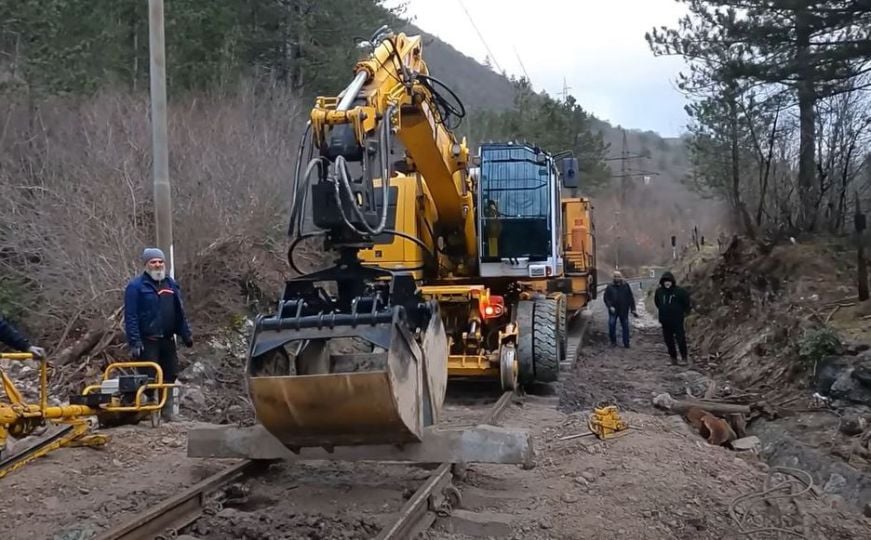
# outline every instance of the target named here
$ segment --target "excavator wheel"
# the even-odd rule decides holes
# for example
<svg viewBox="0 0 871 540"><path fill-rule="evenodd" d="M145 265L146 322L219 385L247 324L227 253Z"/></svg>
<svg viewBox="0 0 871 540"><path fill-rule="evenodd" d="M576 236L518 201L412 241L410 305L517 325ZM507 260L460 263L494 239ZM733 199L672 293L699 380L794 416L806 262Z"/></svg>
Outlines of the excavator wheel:
<svg viewBox="0 0 871 540"><path fill-rule="evenodd" d="M511 391L516 390L518 383L518 372L517 351L514 343L505 343L500 348L500 380L503 391Z"/></svg>
<svg viewBox="0 0 871 540"><path fill-rule="evenodd" d="M533 324L535 312L535 302L528 300L520 300L517 305L516 321L519 328L519 334L517 338L517 349L518 379L521 384L530 384L536 379L533 349Z"/></svg>
<svg viewBox="0 0 871 540"><path fill-rule="evenodd" d="M542 298L534 301L534 313L532 338L533 344L533 359L535 375L535 380L542 382L556 382L559 377L559 365L562 357L559 339L559 312L557 299Z"/></svg>

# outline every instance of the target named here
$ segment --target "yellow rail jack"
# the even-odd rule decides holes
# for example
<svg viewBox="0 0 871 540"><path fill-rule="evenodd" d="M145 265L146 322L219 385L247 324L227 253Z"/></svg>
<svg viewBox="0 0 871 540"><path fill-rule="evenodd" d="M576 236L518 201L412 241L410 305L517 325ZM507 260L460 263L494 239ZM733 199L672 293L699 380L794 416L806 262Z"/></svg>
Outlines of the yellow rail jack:
<svg viewBox="0 0 871 540"><path fill-rule="evenodd" d="M626 422L621 419L617 407L613 405L597 406L590 415L588 419L588 427L591 433L600 439L608 439L623 435L629 426Z"/></svg>
<svg viewBox="0 0 871 540"><path fill-rule="evenodd" d="M39 404L26 403L22 395L5 371L0 368L0 379L7 401L0 401L0 479L30 462L58 448L73 446L103 446L110 438L103 434L91 433L94 417L103 425L126 423L137 423L150 413L153 426L158 424L160 411L166 402L168 391L176 384L164 383L162 370L158 364L153 362L122 362L110 364L103 373L101 384L86 387L81 394L72 396L68 405L48 405L48 363L46 358L41 358L39 369ZM59 431L22 453L3 458L9 435L18 439L32 435L38 428L51 424L62 427ZM17 361L35 360L31 353L0 354L0 360ZM149 403L143 399L146 390L158 391L157 402ZM127 369L135 372L135 368L146 368L154 372L153 380L146 374L126 374Z"/></svg>

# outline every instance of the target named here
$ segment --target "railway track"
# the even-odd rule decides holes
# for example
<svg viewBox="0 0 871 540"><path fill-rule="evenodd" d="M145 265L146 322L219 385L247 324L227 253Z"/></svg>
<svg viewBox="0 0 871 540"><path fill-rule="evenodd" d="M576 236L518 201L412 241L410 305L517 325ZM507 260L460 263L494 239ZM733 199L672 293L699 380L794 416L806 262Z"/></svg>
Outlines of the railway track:
<svg viewBox="0 0 871 540"><path fill-rule="evenodd" d="M386 528L378 535L377 540L394 540L415 538L419 534L425 531L433 524L439 513L449 512L450 507L459 505L460 501L459 492L451 486L452 472L452 463L443 463L413 495L401 510L395 522ZM505 392L499 399L481 422L485 424L495 424L510 402L513 392Z"/></svg>
<svg viewBox="0 0 871 540"><path fill-rule="evenodd" d="M152 539L169 540L179 535L181 531L214 510L214 498L224 487L253 477L266 468L263 462L245 460L225 469L148 509L122 524L97 536L96 540L148 540ZM450 515L451 510L461 505L461 493L453 486L454 468L452 463L441 463L408 499L394 517L376 536L377 540L404 540L414 538L431 527L438 517ZM589 317L577 317L569 328L567 364L572 364L575 360L588 323ZM511 403L513 392L504 392L477 422L481 424L497 424L500 418Z"/></svg>
<svg viewBox="0 0 871 540"><path fill-rule="evenodd" d="M214 494L229 484L242 481L255 475L265 468L263 462L244 460L209 477L188 489L153 506L117 527L100 534L95 540L168 540L177 537L181 530L194 523L210 511ZM429 477L402 507L394 522L386 527L377 538L383 540L408 539L430 527L439 514L443 515L459 503L459 492L452 487L452 463L442 463ZM496 423L511 401L514 392L504 392L479 423L490 424Z"/></svg>
<svg viewBox="0 0 871 540"><path fill-rule="evenodd" d="M191 524L204 515L208 507L210 496L224 486L257 471L262 464L251 460L245 460L215 474L186 490L146 510L125 523L98 536L96 540L138 540L163 539L168 540L177 536L178 531Z"/></svg>

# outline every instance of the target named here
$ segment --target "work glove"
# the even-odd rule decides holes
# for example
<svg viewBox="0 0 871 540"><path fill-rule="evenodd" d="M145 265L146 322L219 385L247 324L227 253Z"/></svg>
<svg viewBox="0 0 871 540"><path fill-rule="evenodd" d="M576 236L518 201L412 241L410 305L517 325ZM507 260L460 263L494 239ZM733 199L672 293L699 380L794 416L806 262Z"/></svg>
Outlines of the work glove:
<svg viewBox="0 0 871 540"><path fill-rule="evenodd" d="M187 348L191 348L193 345L193 341L192 336L187 336L183 338L183 342L184 344Z"/></svg>
<svg viewBox="0 0 871 540"><path fill-rule="evenodd" d="M616 312L616 308L614 307L610 307L609 310L611 314L617 313Z"/></svg>
<svg viewBox="0 0 871 540"><path fill-rule="evenodd" d="M35 346L31 346L28 350L33 356L33 357L37 359L41 359L45 357L45 351L43 348Z"/></svg>
<svg viewBox="0 0 871 540"><path fill-rule="evenodd" d="M129 347L129 352L132 359L137 360L141 359L144 349L141 344L135 344Z"/></svg>

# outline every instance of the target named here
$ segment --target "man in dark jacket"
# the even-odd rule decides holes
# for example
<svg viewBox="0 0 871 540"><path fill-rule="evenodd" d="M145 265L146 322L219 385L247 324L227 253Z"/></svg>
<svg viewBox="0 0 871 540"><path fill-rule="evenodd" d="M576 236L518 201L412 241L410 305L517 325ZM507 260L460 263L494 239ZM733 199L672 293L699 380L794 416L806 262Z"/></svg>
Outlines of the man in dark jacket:
<svg viewBox="0 0 871 540"><path fill-rule="evenodd" d="M660 279L660 286L655 292L654 300L659 314L659 320L662 326L663 335L672 364L677 364L677 355L678 349L683 363L688 363L688 356L684 323L685 316L690 313L691 307L690 296L686 290L677 286L675 278L671 272L665 272Z"/></svg>
<svg viewBox="0 0 871 540"><path fill-rule="evenodd" d="M158 363L163 371L164 382L171 383L176 381L178 366L175 337L179 336L187 347L191 347L193 343L191 332L185 315L181 294L177 284L172 278L166 275L164 254L159 248L146 248L141 258L145 266L144 272L130 281L126 287L124 300L125 330L130 353L133 358ZM171 392L170 398L165 405L163 412L165 417L171 418ZM153 398L153 393L149 392L149 399Z"/></svg>
<svg viewBox="0 0 871 540"><path fill-rule="evenodd" d="M614 271L612 283L607 286L603 296L603 300L609 311L609 337L612 346L616 346L616 325L619 318L621 326L622 341L625 348L629 348L629 323L628 318L630 311L635 317L637 315L634 296L630 285L623 280L622 272Z"/></svg>
<svg viewBox="0 0 871 540"><path fill-rule="evenodd" d="M13 349L20 352L29 352L36 358L41 358L45 356L45 352L42 348L31 345L28 339L21 334L14 326L7 321L4 317L0 316L0 342Z"/></svg>

